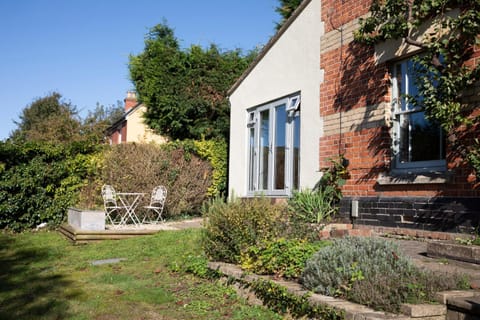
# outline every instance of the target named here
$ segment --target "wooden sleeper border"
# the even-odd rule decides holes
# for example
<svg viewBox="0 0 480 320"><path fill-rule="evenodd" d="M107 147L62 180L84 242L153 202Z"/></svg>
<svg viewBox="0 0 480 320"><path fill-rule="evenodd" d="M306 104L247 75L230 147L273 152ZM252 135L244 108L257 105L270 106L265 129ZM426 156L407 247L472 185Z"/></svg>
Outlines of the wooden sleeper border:
<svg viewBox="0 0 480 320"><path fill-rule="evenodd" d="M140 236L151 235L156 233L161 230L148 230L144 229L140 230L131 229L125 230L108 230L92 231L80 230L73 227L67 224L65 224L59 227L59 232L63 234L64 236L75 244L83 244L91 242L101 241L106 240L117 240L135 237Z"/></svg>

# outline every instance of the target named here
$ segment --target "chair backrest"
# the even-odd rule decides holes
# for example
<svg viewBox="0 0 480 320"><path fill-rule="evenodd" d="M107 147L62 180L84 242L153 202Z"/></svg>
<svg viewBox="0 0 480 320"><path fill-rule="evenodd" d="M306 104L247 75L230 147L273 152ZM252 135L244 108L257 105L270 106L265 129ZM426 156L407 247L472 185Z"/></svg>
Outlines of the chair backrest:
<svg viewBox="0 0 480 320"><path fill-rule="evenodd" d="M167 195L167 189L163 186L158 186L154 188L151 195L151 201L150 205L160 204L163 205L166 199Z"/></svg>
<svg viewBox="0 0 480 320"><path fill-rule="evenodd" d="M116 205L116 193L113 187L109 185L103 185L102 188L102 196L105 205L109 204L113 204Z"/></svg>

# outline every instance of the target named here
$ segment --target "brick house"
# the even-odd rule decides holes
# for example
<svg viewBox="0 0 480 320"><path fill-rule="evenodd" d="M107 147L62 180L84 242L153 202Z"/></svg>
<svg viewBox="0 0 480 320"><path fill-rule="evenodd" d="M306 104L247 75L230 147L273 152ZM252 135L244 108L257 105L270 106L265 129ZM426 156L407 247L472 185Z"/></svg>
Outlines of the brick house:
<svg viewBox="0 0 480 320"><path fill-rule="evenodd" d="M292 16L265 47L257 59L230 90L231 116L229 187L230 195L248 197L260 194L276 198L287 198L294 189L312 188L321 176L321 169L329 165L328 159L343 154L348 161L349 179L342 189L344 197L340 205L340 214L358 224L446 231L467 231L480 224L480 188L471 171L453 155L440 128L426 120L422 109L409 109L401 95L414 93L416 89L411 77L411 57L419 50L400 41L390 41L371 47L353 41L353 31L359 27L359 18L368 14L371 0L304 0ZM471 103L478 103L478 92L472 92L467 96Z"/></svg>
<svg viewBox="0 0 480 320"><path fill-rule="evenodd" d="M137 101L136 93L132 91L129 91L124 101L125 103L125 112L122 117L109 127L106 132L107 141L111 144L118 144L130 142L145 143L153 142L160 143L166 142L166 139L154 133L144 122L143 115L146 110L146 106Z"/></svg>

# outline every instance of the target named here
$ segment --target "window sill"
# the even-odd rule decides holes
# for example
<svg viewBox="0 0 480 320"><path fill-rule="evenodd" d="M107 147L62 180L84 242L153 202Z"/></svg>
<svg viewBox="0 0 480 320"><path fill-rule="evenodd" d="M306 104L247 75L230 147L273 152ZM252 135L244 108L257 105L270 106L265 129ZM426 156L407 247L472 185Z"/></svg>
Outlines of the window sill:
<svg viewBox="0 0 480 320"><path fill-rule="evenodd" d="M277 193L279 194L271 193L252 193L250 192L246 194L245 198L255 198L259 197L270 198L289 198L290 196L290 195L283 193Z"/></svg>
<svg viewBox="0 0 480 320"><path fill-rule="evenodd" d="M400 173L382 174L378 177L377 182L380 185L406 185L429 184L444 184L451 183L453 178L451 172L424 172L420 173Z"/></svg>

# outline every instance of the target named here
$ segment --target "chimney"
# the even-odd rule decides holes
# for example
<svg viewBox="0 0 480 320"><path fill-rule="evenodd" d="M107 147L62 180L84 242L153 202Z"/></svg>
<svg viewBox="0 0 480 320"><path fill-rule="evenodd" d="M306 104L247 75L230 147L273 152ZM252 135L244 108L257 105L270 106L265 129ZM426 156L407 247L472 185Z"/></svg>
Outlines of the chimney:
<svg viewBox="0 0 480 320"><path fill-rule="evenodd" d="M125 99L124 100L125 110L126 112L130 110L133 107L137 105L137 96L135 91L127 91L127 95Z"/></svg>

